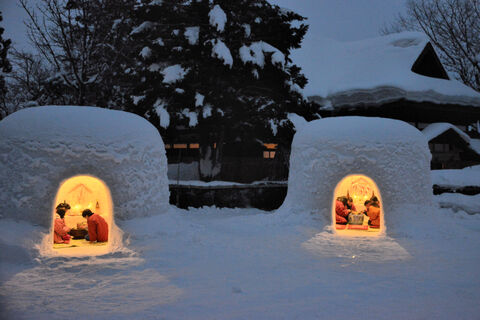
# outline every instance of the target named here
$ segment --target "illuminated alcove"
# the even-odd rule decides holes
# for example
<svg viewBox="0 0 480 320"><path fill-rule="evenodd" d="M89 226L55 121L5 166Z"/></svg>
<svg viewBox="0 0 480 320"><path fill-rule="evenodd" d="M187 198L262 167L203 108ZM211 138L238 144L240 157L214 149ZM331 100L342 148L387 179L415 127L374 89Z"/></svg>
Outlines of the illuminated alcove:
<svg viewBox="0 0 480 320"><path fill-rule="evenodd" d="M345 177L335 187L332 204L332 228L337 234L344 235L351 235L376 236L384 232L384 222L383 205L380 191L374 181L370 178L364 175L358 174L353 174ZM336 204L337 198L345 196L352 198L356 213L363 217L363 224L352 224L348 223L344 225L336 223ZM365 206L365 201L374 198L372 197L377 197L380 209L380 228L369 226L367 216L362 213L367 209Z"/></svg>
<svg viewBox="0 0 480 320"><path fill-rule="evenodd" d="M63 181L60 187L55 198L53 210L52 228L51 232L53 240L54 222L56 216L56 206L61 203L68 203L71 208L65 215L65 223L68 228L78 230L79 225L86 224L86 220L82 215L83 210L88 209L104 218L109 226L108 234L112 235L112 225L114 224L113 213L113 206L109 189L104 182L99 179L92 176L84 175L78 175ZM76 239L72 237L68 244L53 244L53 249L62 254L102 254L109 251L110 242L100 243L91 243L84 239Z"/></svg>

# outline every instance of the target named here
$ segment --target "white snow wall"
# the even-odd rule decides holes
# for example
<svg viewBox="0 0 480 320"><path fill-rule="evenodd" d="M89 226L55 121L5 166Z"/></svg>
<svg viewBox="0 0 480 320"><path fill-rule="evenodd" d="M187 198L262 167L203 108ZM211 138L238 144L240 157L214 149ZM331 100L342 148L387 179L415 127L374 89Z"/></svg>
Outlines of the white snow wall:
<svg viewBox="0 0 480 320"><path fill-rule="evenodd" d="M26 220L34 224L50 228L52 221L52 210L58 189L63 181L77 175L88 175L101 179L111 191L114 219L127 219L161 213L167 211L169 202L169 194L167 172L167 163L163 141L156 128L143 118L130 113L91 107L57 106L45 106L21 110L0 121L0 217Z"/></svg>
<svg viewBox="0 0 480 320"><path fill-rule="evenodd" d="M377 184L381 194L386 227L402 218L402 213L406 210L415 210L418 215L432 204L432 189L430 173L430 162L431 156L426 139L420 131L405 122L390 119L358 117L334 117L309 122L293 137L287 197L278 212L305 212L319 214L325 218L325 225L332 224L332 203L336 186L345 177L351 174L360 174L368 176Z"/></svg>

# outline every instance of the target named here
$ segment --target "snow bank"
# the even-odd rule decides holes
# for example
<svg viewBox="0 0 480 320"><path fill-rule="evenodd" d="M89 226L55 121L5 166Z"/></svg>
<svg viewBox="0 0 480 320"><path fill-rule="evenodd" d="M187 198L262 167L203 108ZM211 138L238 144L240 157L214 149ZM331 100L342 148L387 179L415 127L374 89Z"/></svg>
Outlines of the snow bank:
<svg viewBox="0 0 480 320"><path fill-rule="evenodd" d="M443 193L434 197L435 201L440 207L445 208L450 208L455 212L459 211L463 211L469 214L480 214L480 194L474 195L468 195L452 193Z"/></svg>
<svg viewBox="0 0 480 320"><path fill-rule="evenodd" d="M432 203L432 191L430 173L430 162L431 156L427 141L420 131L405 122L390 119L355 117L337 117L322 119L310 122L295 134L292 144L288 185L288 193L284 203L279 210L280 213L317 213L327 226L332 223L332 206L335 188L340 181L348 175L359 174L364 175L372 179L378 187L381 194L386 228L394 221L401 220L406 206L413 210L421 208L420 212Z"/></svg>
<svg viewBox="0 0 480 320"><path fill-rule="evenodd" d="M447 80L422 76L410 70L428 42L428 38L424 34L416 32L404 32L375 38L345 43L328 40L318 41L314 59L314 66L304 70L309 81L305 89L305 95L322 97L333 101L334 106L364 104L379 104L402 98L415 101L430 101L436 103L447 103L480 106L480 94L472 89L455 80Z"/></svg>
<svg viewBox="0 0 480 320"><path fill-rule="evenodd" d="M443 187L452 188L461 188L471 186L480 186L480 166L475 166L462 169L436 170L431 171L432 179L432 183L439 186Z"/></svg>
<svg viewBox="0 0 480 320"><path fill-rule="evenodd" d="M163 142L157 130L143 118L129 113L92 107L46 106L21 110L7 117L0 122L0 210L1 218L11 218L15 220L25 220L33 224L51 228L55 196L63 181L76 175L87 175L95 177L103 181L109 189L113 203L114 219L127 219L161 213L167 210L169 198L167 171L167 164Z"/></svg>

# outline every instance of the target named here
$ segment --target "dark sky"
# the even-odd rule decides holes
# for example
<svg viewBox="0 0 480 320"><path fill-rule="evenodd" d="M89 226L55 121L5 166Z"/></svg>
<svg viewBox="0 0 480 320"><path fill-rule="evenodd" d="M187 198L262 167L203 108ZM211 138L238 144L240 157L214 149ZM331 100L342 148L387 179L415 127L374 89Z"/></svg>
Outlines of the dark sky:
<svg viewBox="0 0 480 320"><path fill-rule="evenodd" d="M356 40L378 36L380 28L384 23L390 21L399 13L404 13L406 0L271 0L271 2L280 6L291 9L308 18L307 22L310 26L310 31L307 37L306 41L311 41L311 39L316 37L323 38L329 38L342 41Z"/></svg>
<svg viewBox="0 0 480 320"><path fill-rule="evenodd" d="M342 41L355 40L376 36L380 27L386 22L391 20L398 12L403 12L406 0L271 0L271 2L280 6L291 9L307 17L310 30L304 42L308 45L308 43L325 37ZM25 29L22 22L26 17L25 13L18 7L17 0L0 0L0 9L3 13L4 20L2 24L6 29L5 34L18 46L25 47L26 43ZM33 3L40 0L29 0Z"/></svg>

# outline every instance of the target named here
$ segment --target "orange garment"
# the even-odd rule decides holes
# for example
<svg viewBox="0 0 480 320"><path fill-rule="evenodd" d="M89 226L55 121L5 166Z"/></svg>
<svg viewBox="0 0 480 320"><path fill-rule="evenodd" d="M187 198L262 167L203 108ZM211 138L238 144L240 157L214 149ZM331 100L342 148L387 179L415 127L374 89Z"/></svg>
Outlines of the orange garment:
<svg viewBox="0 0 480 320"><path fill-rule="evenodd" d="M71 229L66 226L64 219L58 217L58 218L55 219L54 224L54 243L69 243L69 240L64 240L63 238L67 235L70 230Z"/></svg>
<svg viewBox="0 0 480 320"><path fill-rule="evenodd" d="M373 227L380 227L380 212L381 212L380 208L372 206L370 206L367 211L367 214L370 220L370 225Z"/></svg>
<svg viewBox="0 0 480 320"><path fill-rule="evenodd" d="M94 214L89 217L87 217L88 231L89 237L91 242L92 241L104 242L108 241L108 225L104 218L99 215L94 213Z"/></svg>

